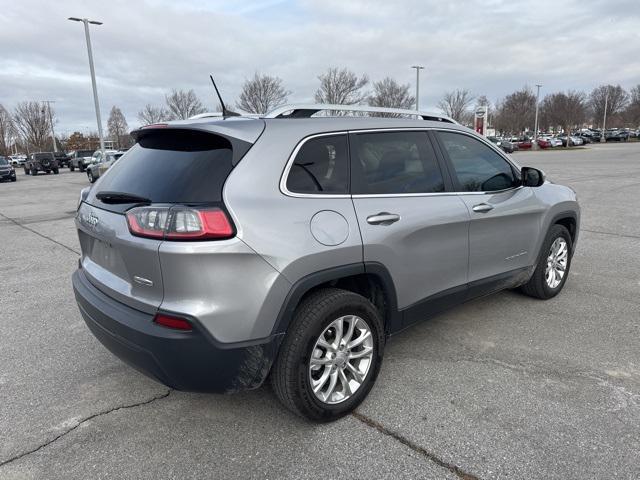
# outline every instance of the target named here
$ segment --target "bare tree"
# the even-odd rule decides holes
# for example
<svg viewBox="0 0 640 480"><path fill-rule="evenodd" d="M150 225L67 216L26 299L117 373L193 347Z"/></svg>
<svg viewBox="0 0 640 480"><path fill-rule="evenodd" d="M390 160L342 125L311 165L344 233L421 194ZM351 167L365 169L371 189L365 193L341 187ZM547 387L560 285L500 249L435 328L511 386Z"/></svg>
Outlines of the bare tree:
<svg viewBox="0 0 640 480"><path fill-rule="evenodd" d="M629 104L624 113L625 121L627 125L633 128L638 128L640 125L640 83L630 90L630 100Z"/></svg>
<svg viewBox="0 0 640 480"><path fill-rule="evenodd" d="M474 99L468 89L458 89L450 92L446 92L441 100L437 103L437 107L441 109L445 114L457 121L463 123L469 120L469 108Z"/></svg>
<svg viewBox="0 0 640 480"><path fill-rule="evenodd" d="M286 103L289 94L291 93L284 88L282 79L264 74L262 75L256 72L253 78L246 80L243 85L239 101L235 103L239 108L249 113L264 114L276 107Z"/></svg>
<svg viewBox="0 0 640 480"><path fill-rule="evenodd" d="M119 150L122 147L123 137L127 136L128 132L128 125L124 115L118 107L113 106L110 112L107 124L109 135L112 141L115 141Z"/></svg>
<svg viewBox="0 0 640 480"><path fill-rule="evenodd" d="M629 94L619 85L601 85L592 91L589 98L589 103L593 117L594 124L602 126L605 109L605 103L607 106L606 113L608 119L613 119L621 113L627 105L629 101Z"/></svg>
<svg viewBox="0 0 640 480"><path fill-rule="evenodd" d="M494 124L496 128L502 132L514 133L518 134L528 129L534 129L536 96L530 88L526 86L523 89L508 95L501 101L497 103L494 118Z"/></svg>
<svg viewBox="0 0 640 480"><path fill-rule="evenodd" d="M171 93L165 97L169 114L169 118L173 120L175 119L182 120L190 118L192 116L205 112L205 108L193 90L184 91L174 89Z"/></svg>
<svg viewBox="0 0 640 480"><path fill-rule="evenodd" d="M138 120L144 125L148 125L157 123L169 120L169 113L162 107L157 107L150 104L146 104L142 110L138 112Z"/></svg>
<svg viewBox="0 0 640 480"><path fill-rule="evenodd" d="M570 133L572 129L583 124L586 118L586 96L583 92L577 91L569 91L566 93L554 93L546 96L542 102L541 107L541 119L545 122L540 124L555 127L562 127L566 132Z"/></svg>
<svg viewBox="0 0 640 480"><path fill-rule="evenodd" d="M401 85L389 76L382 80L373 83L373 93L369 96L368 101L369 105L379 107L391 108L410 109L415 103L415 97L409 93L410 84ZM380 116L388 116L395 117L400 115L390 114L376 114Z"/></svg>
<svg viewBox="0 0 640 480"><path fill-rule="evenodd" d="M13 138L14 138L14 127L12 119L10 114L1 103L0 105L0 154L7 155L11 153L10 150Z"/></svg>
<svg viewBox="0 0 640 480"><path fill-rule="evenodd" d="M31 146L37 149L43 149L49 139L51 130L50 126L48 110L44 103L33 101L19 102L14 111L13 121L16 131L23 139L27 147ZM55 119L53 110L50 115Z"/></svg>
<svg viewBox="0 0 640 480"><path fill-rule="evenodd" d="M326 73L319 75L320 86L316 91L314 97L316 102L329 104L348 105L361 104L367 97L367 93L361 90L370 82L365 74L360 77L348 69L329 68Z"/></svg>

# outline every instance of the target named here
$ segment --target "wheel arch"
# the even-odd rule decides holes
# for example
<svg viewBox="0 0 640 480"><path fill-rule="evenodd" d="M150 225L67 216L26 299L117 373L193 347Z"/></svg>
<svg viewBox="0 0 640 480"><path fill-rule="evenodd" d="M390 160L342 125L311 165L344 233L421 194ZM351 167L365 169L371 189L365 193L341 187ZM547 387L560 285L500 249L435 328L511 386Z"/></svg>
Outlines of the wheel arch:
<svg viewBox="0 0 640 480"><path fill-rule="evenodd" d="M383 317L386 336L401 327L401 315L397 307L397 299L395 287L391 276L387 269L382 264L375 262L366 262L345 265L318 271L304 277L294 283L284 302L274 326L272 334L281 334L286 333L295 313L296 308L305 297L320 288L331 287L340 288L360 294L372 302L378 309Z"/></svg>

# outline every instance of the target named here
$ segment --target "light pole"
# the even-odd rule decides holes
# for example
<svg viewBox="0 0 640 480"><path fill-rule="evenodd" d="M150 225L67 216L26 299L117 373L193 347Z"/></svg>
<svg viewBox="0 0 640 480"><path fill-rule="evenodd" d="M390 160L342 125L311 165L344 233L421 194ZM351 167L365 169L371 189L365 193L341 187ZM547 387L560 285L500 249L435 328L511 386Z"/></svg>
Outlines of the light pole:
<svg viewBox="0 0 640 480"><path fill-rule="evenodd" d="M417 65L413 65L415 66L411 66L411 68L416 69L416 111L419 111L419 86L420 70L424 69L425 67Z"/></svg>
<svg viewBox="0 0 640 480"><path fill-rule="evenodd" d="M54 152L58 152L57 148L55 135L53 123L52 118L51 108L50 104L56 102L49 100L44 100L43 103L47 103L47 107L50 125Z"/></svg>
<svg viewBox="0 0 640 480"><path fill-rule="evenodd" d="M609 93L608 88L605 97L605 104L604 109L603 122L601 138L601 142L607 143L606 142L606 122L608 103L608 99Z"/></svg>
<svg viewBox="0 0 640 480"><path fill-rule="evenodd" d="M89 62L93 91L94 100L100 144L100 149L104 155L104 142L100 110L97 91L94 67L92 51L88 24L102 25L102 22L95 21L85 18L81 19L76 17L69 17L68 19L72 21L82 22L84 25L86 40Z"/></svg>
<svg viewBox="0 0 640 480"><path fill-rule="evenodd" d="M539 104L539 100L540 88L543 86L540 84L536 84L537 89L536 102L535 116L534 129L534 149L538 148L537 140L538 132L538 122Z"/></svg>

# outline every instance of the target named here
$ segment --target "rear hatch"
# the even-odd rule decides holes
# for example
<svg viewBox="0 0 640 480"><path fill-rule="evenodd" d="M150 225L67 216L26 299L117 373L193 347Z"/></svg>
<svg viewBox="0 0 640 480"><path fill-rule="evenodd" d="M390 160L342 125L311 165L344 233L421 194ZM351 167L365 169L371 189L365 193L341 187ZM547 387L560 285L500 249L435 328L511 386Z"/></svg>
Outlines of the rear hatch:
<svg viewBox="0 0 640 480"><path fill-rule="evenodd" d="M196 130L179 125L138 130L132 133L138 142L110 168L92 188L80 206L76 220L82 253L81 264L88 278L94 286L109 296L138 310L153 313L163 300L163 280L158 250L165 238L148 238L143 234L132 234L126 215L136 209L223 208L222 190L227 177L242 156L253 143L213 131ZM263 121L255 130L254 142L263 130Z"/></svg>

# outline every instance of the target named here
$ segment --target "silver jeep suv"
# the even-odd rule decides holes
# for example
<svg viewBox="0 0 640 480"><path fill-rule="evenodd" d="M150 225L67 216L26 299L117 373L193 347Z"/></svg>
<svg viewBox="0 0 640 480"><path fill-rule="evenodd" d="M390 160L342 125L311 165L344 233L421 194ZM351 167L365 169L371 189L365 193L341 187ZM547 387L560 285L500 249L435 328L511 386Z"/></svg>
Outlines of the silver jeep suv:
<svg viewBox="0 0 640 480"><path fill-rule="evenodd" d="M292 411L317 421L334 420L354 409L369 394L380 369L387 338L447 308L502 289L519 287L526 294L547 300L559 293L566 281L579 230L580 212L573 189L546 181L541 170L520 167L486 139L447 118L420 112L353 107L309 105L283 107L263 117L202 118L145 126L132 133L137 142L93 187L82 192L76 220L82 255L72 281L79 308L90 330L108 349L134 367L174 389L226 393L259 387L269 377L279 399ZM343 110L363 110L386 114L382 117L312 115Z"/></svg>

